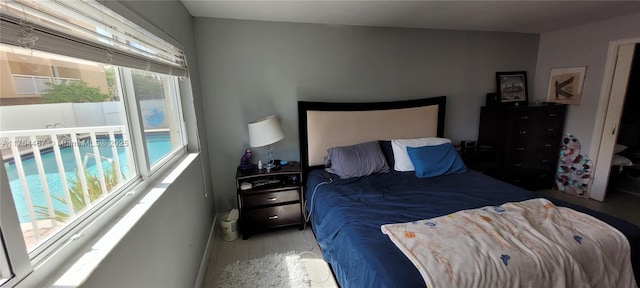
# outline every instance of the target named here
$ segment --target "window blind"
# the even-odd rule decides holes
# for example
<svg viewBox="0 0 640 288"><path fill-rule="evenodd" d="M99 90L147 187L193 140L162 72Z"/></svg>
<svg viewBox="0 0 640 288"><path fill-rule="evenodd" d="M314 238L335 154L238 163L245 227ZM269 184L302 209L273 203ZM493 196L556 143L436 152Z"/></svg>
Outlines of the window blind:
<svg viewBox="0 0 640 288"><path fill-rule="evenodd" d="M79 58L97 62L179 76L187 76L188 70L182 50L154 35L105 7L101 4L91 0L72 0L68 1L52 0L5 0L0 3L0 42L7 44Z"/></svg>

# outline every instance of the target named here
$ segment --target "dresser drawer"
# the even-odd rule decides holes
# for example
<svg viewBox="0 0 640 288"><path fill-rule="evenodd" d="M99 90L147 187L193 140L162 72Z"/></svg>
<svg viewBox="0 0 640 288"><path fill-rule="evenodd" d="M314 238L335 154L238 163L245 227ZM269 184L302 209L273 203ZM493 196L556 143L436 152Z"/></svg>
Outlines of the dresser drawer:
<svg viewBox="0 0 640 288"><path fill-rule="evenodd" d="M559 155L554 153L537 153L531 156L531 163L537 167L539 167L546 170L547 169L553 169L553 171L555 171L555 167L557 167L558 163L558 159Z"/></svg>
<svg viewBox="0 0 640 288"><path fill-rule="evenodd" d="M243 214L243 220L253 226L251 230L258 230L286 225L297 224L301 222L301 207L299 203L285 205L249 210L245 210Z"/></svg>
<svg viewBox="0 0 640 288"><path fill-rule="evenodd" d="M524 167L520 169L515 168L508 170L504 179L505 181L524 188L530 190L534 190L547 189L553 186L555 175L550 169L546 171L537 169L529 169Z"/></svg>
<svg viewBox="0 0 640 288"><path fill-rule="evenodd" d="M259 194L247 195L243 196L243 206L246 208L276 204L296 201L300 201L299 190L295 188L294 190L290 190L274 192Z"/></svg>
<svg viewBox="0 0 640 288"><path fill-rule="evenodd" d="M548 109L526 110L514 111L511 116L513 123L518 124L548 123L562 122L564 114L564 107L555 107Z"/></svg>
<svg viewBox="0 0 640 288"><path fill-rule="evenodd" d="M525 126L535 122L536 121L536 117L534 112L530 111L522 110L524 111L519 111L511 113L511 120L514 125L521 126Z"/></svg>
<svg viewBox="0 0 640 288"><path fill-rule="evenodd" d="M505 162L507 169L533 169L542 170L546 171L550 169L554 171L557 163L558 156L552 155L548 153L540 153L522 154L514 153L508 157Z"/></svg>
<svg viewBox="0 0 640 288"><path fill-rule="evenodd" d="M539 137L554 136L558 135L562 133L562 123L529 123L527 124L517 124L513 126L512 133L512 137L522 137L526 138Z"/></svg>

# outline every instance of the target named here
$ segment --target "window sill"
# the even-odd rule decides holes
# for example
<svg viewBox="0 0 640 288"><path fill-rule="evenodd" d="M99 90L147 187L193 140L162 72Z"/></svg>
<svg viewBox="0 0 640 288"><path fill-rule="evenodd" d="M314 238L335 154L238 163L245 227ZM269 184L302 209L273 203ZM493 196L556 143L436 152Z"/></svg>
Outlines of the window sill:
<svg viewBox="0 0 640 288"><path fill-rule="evenodd" d="M56 252L37 266L31 275L27 276L20 284L28 286L39 286L44 282L45 286L62 287L80 287L100 265L103 261L126 236L179 176L184 172L186 168L199 158L200 153L189 153L177 157L173 163L167 163L167 169L142 182L131 190L121 201L97 218L82 231L76 233ZM141 191L140 195L135 195L137 191Z"/></svg>

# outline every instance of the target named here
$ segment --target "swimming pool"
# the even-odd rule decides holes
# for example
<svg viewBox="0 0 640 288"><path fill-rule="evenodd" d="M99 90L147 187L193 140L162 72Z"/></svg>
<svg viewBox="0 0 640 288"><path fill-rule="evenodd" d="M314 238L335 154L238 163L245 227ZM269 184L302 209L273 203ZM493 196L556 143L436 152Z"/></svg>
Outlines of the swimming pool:
<svg viewBox="0 0 640 288"><path fill-rule="evenodd" d="M34 157L23 156L22 162L32 203L35 206L47 206L46 198L44 194ZM30 222L29 212L16 166L11 160L4 163L20 222ZM47 151L42 150L41 155L48 186L51 196L55 195L65 198L60 177L53 150ZM170 135L165 132L161 133L153 132L145 135L150 163L154 163L172 150ZM85 168L89 174L98 175L98 169L93 153L93 148L89 142L80 142L78 146L82 157L81 161L86 160ZM74 172L77 168L72 147L66 147L60 149L68 184L69 182L77 179ZM123 178L127 180L130 176L124 145L117 145L117 151ZM114 159L108 138L98 138L99 153L102 157ZM68 214L68 206L52 198L53 209ZM111 164L107 159L100 160L103 171L111 171ZM116 143L122 143L120 138L116 137Z"/></svg>

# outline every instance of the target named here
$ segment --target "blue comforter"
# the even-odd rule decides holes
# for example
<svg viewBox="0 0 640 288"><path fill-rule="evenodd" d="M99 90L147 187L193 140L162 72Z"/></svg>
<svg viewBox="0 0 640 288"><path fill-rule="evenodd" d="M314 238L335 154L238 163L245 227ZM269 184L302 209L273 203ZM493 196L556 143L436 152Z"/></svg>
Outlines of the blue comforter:
<svg viewBox="0 0 640 288"><path fill-rule="evenodd" d="M426 178L416 178L413 172L392 172L364 177L341 180L335 174L331 183L321 184L329 181L318 171L312 171L307 177L307 182L305 191L306 209L311 212L312 227L322 251L324 259L330 264L341 287L425 287L425 283L418 271L409 260L380 230L381 225L431 218L448 214L462 210L540 197L536 194L472 171L460 174ZM631 245L632 260L636 279L640 279L640 228L617 218L558 200L549 199L557 205L568 207L594 216L615 227L627 236Z"/></svg>

